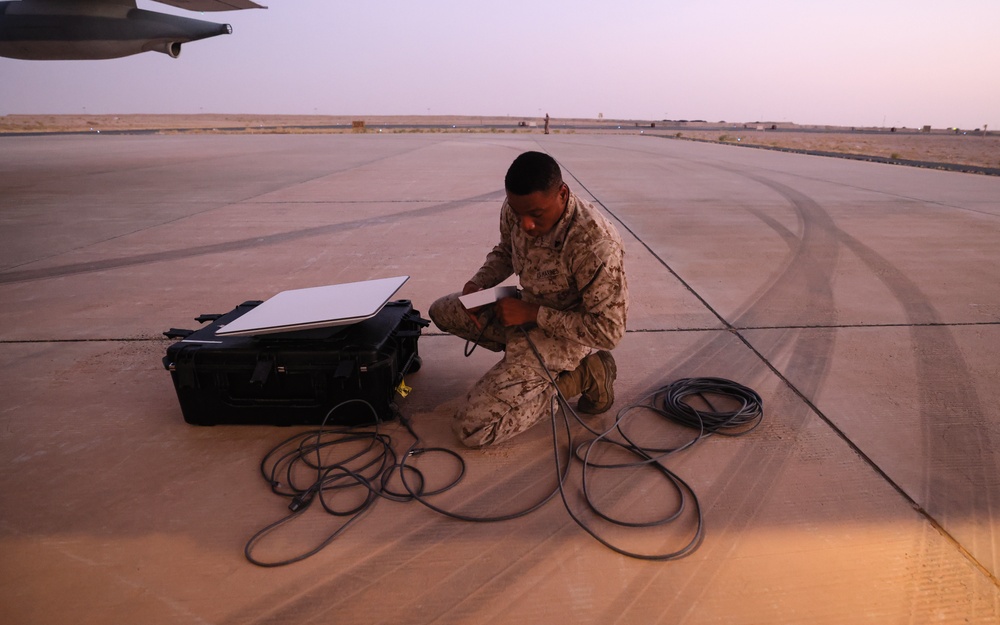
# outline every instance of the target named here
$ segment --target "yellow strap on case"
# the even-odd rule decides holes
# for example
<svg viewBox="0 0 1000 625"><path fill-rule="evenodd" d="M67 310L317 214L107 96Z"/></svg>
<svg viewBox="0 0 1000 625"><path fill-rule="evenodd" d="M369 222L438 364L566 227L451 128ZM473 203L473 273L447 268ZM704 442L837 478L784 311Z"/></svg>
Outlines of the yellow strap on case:
<svg viewBox="0 0 1000 625"><path fill-rule="evenodd" d="M406 385L405 380L401 380L400 384L395 388L396 392L400 394L404 398L408 396L408 395L412 390L412 388Z"/></svg>

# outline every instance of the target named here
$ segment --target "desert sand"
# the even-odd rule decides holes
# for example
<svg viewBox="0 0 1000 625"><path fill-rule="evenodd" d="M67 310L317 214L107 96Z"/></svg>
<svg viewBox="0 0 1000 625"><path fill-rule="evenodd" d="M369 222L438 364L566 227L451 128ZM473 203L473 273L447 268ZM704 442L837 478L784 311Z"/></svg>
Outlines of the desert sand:
<svg viewBox="0 0 1000 625"><path fill-rule="evenodd" d="M1000 132L975 129L856 128L833 126L813 126L766 122L739 123L687 121L551 118L551 133L639 133L670 138L707 141L772 148L861 155L885 159L963 165L1000 171ZM9 115L0 117L0 134L80 132L230 133L462 132L521 133L543 133L542 120L528 117L450 116L371 116L361 115L319 116L231 114L178 115Z"/></svg>

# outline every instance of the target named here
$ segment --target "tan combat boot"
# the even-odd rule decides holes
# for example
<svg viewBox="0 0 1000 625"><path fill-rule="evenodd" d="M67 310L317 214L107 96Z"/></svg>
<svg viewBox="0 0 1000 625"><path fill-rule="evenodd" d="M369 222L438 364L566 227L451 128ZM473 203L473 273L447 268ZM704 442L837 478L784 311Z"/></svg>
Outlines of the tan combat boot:
<svg viewBox="0 0 1000 625"><path fill-rule="evenodd" d="M589 414L599 414L609 410L614 402L614 393L613 384L617 376L617 366L610 351L603 350L585 357L575 370L561 373L557 380L557 384L562 395L568 399L581 394L577 407L578 412Z"/></svg>

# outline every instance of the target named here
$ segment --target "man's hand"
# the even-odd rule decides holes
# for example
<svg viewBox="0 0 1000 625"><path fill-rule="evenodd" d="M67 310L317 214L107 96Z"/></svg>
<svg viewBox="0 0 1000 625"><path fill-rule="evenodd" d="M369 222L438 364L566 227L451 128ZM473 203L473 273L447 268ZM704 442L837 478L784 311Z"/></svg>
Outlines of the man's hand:
<svg viewBox="0 0 1000 625"><path fill-rule="evenodd" d="M495 303L497 316L498 319L503 326L517 326L537 323L537 319L539 308L538 304L529 303L517 298L501 298Z"/></svg>

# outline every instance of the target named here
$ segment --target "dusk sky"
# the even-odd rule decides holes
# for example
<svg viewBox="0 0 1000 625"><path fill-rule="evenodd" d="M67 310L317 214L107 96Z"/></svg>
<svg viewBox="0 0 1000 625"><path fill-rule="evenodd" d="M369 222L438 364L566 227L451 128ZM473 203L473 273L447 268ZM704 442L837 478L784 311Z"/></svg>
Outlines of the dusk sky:
<svg viewBox="0 0 1000 625"><path fill-rule="evenodd" d="M857 126L1000 128L1000 0L845 0L818 2L772 0L638 1L541 0L488 3L448 0L259 0L270 8L199 15L145 0L139 0L139 8L232 24L234 34L186 44L178 60L153 52L114 60L65 62L0 59L0 114L81 113L242 113L261 114L542 116L656 120L697 119L734 122L766 121Z"/></svg>

